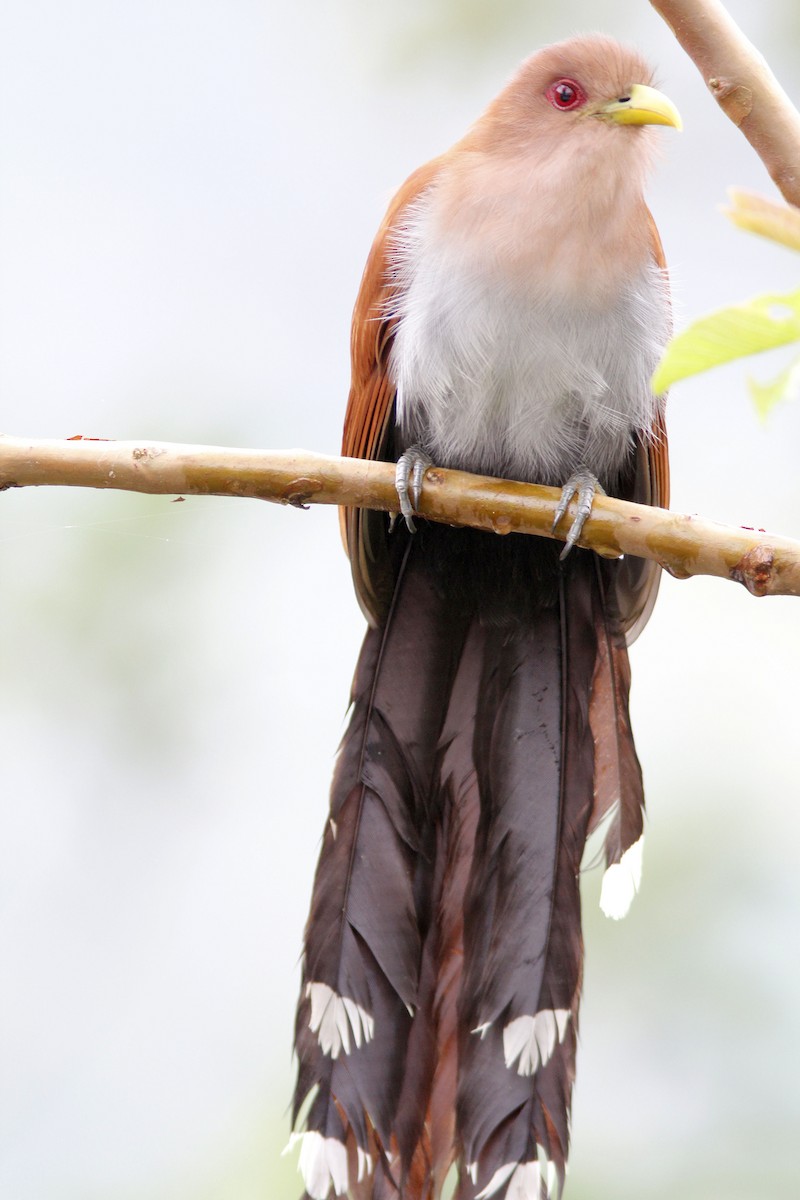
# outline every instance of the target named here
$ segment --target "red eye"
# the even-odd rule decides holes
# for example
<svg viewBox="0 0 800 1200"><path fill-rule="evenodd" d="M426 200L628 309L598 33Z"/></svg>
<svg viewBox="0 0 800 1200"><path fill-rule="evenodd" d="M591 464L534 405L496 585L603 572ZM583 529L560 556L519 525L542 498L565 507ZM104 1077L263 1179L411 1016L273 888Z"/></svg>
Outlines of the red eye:
<svg viewBox="0 0 800 1200"><path fill-rule="evenodd" d="M579 84L574 80L567 78L562 78L550 85L546 92L546 97L554 108L565 111L580 107L586 100L586 96Z"/></svg>

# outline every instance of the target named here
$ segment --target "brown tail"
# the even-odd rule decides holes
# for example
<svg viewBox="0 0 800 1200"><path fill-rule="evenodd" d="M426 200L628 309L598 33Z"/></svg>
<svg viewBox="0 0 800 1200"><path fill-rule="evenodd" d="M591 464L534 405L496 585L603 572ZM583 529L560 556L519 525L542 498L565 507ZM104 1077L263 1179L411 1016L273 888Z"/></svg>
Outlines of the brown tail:
<svg viewBox="0 0 800 1200"><path fill-rule="evenodd" d="M296 1039L299 1073L294 1105L294 1123L305 1113L301 1163L308 1196L350 1195L356 1200L436 1200L453 1163L458 1172L458 1200L555 1197L565 1178L582 962L578 875L589 823L605 829L608 861L624 859L633 789L618 782L636 765L627 717L627 658L594 557L579 551L562 567L553 548L530 539L500 539L470 532L427 528L411 542L398 530L398 570L393 606L382 629L368 632L354 680L352 717L340 751L307 929ZM615 749L599 771L594 746L615 710ZM614 791L629 800L612 813Z"/></svg>

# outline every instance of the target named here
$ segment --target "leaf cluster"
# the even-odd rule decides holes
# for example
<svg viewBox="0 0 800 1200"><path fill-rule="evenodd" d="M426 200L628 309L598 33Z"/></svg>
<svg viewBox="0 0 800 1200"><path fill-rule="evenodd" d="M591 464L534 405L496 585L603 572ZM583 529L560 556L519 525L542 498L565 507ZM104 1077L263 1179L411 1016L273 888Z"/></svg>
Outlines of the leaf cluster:
<svg viewBox="0 0 800 1200"><path fill-rule="evenodd" d="M666 391L673 383L730 361L800 341L800 293L799 289L787 294L767 294L723 308L701 318L672 338L653 378L653 388L658 393ZM729 189L730 207L721 209L735 225L780 243L800 252L800 209L739 189ZM800 392L800 359L799 355L774 380L762 383L748 376L748 388L759 416L765 420L777 404Z"/></svg>

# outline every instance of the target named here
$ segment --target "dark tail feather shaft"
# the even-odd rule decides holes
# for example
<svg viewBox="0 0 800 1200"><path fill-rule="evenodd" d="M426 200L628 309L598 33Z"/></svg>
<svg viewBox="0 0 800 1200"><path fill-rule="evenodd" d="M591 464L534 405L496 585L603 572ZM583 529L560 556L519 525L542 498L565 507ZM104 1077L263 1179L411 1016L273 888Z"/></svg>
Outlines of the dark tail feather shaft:
<svg viewBox="0 0 800 1200"><path fill-rule="evenodd" d="M425 940L421 981L420 1007L409 1045L406 1075L397 1115L398 1138L402 1161L423 1177L424 1185L415 1189L410 1178L402 1194L412 1200L428 1200L439 1196L456 1154L455 1117L458 1052L458 1003L461 987L464 952L464 898L471 870L480 805L474 759L474 727L480 698L484 637L473 623L464 642L442 730L434 782L435 864L431 911L432 921Z"/></svg>
<svg viewBox="0 0 800 1200"><path fill-rule="evenodd" d="M429 1122L435 1196L439 1196L450 1168L456 1157L455 1117L458 1067L458 1009L463 979L465 932L464 902L471 872L480 813L480 800L473 733L476 715L480 706L481 655L483 640L480 629L474 625L465 644L449 707L442 739L442 756L439 775L442 794L442 836L446 851L446 867L439 905L440 950L435 1007L437 1038L437 1059L429 1105Z"/></svg>

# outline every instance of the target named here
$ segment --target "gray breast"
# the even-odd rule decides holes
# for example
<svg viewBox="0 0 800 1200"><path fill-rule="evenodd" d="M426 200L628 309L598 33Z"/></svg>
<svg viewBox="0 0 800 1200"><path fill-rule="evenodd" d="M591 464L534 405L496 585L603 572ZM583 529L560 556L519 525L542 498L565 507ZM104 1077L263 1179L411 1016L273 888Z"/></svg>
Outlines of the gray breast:
<svg viewBox="0 0 800 1200"><path fill-rule="evenodd" d="M409 223L398 246L396 267L400 296L395 312L399 320L389 368L397 390L398 422L404 444L420 444L438 464L551 484L561 484L580 463L588 467L601 481L610 482L624 461L634 435L652 427L657 404L648 383L668 336L669 314L664 273L654 264L647 266L628 288L600 303L545 287L537 278L510 277L479 247L471 255L455 242L431 239L424 218Z"/></svg>

